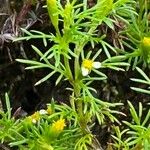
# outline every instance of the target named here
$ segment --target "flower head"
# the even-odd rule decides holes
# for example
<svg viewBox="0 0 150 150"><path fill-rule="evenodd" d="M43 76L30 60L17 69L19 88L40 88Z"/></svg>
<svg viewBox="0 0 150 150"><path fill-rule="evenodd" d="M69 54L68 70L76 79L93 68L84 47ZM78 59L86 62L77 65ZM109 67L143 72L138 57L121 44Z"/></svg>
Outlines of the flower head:
<svg viewBox="0 0 150 150"><path fill-rule="evenodd" d="M150 46L150 37L144 37L142 41L143 45L146 46Z"/></svg>
<svg viewBox="0 0 150 150"><path fill-rule="evenodd" d="M65 120L64 119L60 119L58 120L52 124L52 129L51 127L52 131L55 131L53 132L58 133L62 132L64 128L66 125L65 124Z"/></svg>
<svg viewBox="0 0 150 150"><path fill-rule="evenodd" d="M84 59L82 63L81 72L82 70L82 75L85 76L86 76L91 72L92 68L93 68L97 69L101 67L101 63L99 62L95 62L89 59Z"/></svg>
<svg viewBox="0 0 150 150"><path fill-rule="evenodd" d="M150 37L144 37L142 41L141 42L141 48L144 60L148 63L150 63Z"/></svg>
<svg viewBox="0 0 150 150"><path fill-rule="evenodd" d="M52 110L51 107L48 107L46 111L47 111L47 114L51 115L52 114Z"/></svg>
<svg viewBox="0 0 150 150"><path fill-rule="evenodd" d="M40 113L38 112L36 112L30 116L29 115L29 119L33 122L32 123L36 124L34 123L38 123L37 122L40 118Z"/></svg>

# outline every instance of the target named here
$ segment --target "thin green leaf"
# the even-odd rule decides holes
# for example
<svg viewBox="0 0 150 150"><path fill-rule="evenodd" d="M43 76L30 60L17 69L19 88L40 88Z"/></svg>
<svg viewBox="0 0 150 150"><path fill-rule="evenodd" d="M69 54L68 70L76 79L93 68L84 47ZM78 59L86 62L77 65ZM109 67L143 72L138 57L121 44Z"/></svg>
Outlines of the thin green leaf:
<svg viewBox="0 0 150 150"><path fill-rule="evenodd" d="M60 82L64 75L62 74L60 74L60 75L57 79L55 83L57 86L59 82Z"/></svg>
<svg viewBox="0 0 150 150"><path fill-rule="evenodd" d="M132 90L143 93L148 94L150 94L150 90L140 89L142 88L131 87Z"/></svg>
<svg viewBox="0 0 150 150"><path fill-rule="evenodd" d="M53 71L43 78L37 82L35 83L35 87L36 86L42 83L47 80L53 75L57 72L55 70Z"/></svg>
<svg viewBox="0 0 150 150"><path fill-rule="evenodd" d="M144 70L142 70L138 67L136 67L137 71L149 82L150 82L150 78L142 71Z"/></svg>
<svg viewBox="0 0 150 150"><path fill-rule="evenodd" d="M29 140L30 139L25 139L20 141L14 142L9 143L10 147L21 145L28 142Z"/></svg>
<svg viewBox="0 0 150 150"><path fill-rule="evenodd" d="M128 100L128 104L130 108L130 112L132 116L132 117L138 126L139 124L140 126L140 121L136 111L135 110L135 109L131 102L129 101Z"/></svg>
<svg viewBox="0 0 150 150"><path fill-rule="evenodd" d="M37 61L32 60L18 59L17 59L15 60L21 63L33 65L41 66L42 65L46 65Z"/></svg>
<svg viewBox="0 0 150 150"><path fill-rule="evenodd" d="M150 82L140 79L131 78L130 80L134 81L135 82L142 83L150 85Z"/></svg>
<svg viewBox="0 0 150 150"><path fill-rule="evenodd" d="M10 102L9 97L7 93L5 93L6 106L7 108L8 119L11 119L11 113Z"/></svg>

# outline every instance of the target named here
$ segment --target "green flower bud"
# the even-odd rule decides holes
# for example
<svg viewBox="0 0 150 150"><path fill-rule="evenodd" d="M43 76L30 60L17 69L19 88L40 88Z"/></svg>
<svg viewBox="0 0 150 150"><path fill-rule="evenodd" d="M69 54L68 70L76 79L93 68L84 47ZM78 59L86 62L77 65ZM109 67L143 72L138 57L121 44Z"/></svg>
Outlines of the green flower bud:
<svg viewBox="0 0 150 150"><path fill-rule="evenodd" d="M112 9L113 5L113 0L98 0L98 1L95 7L97 8L95 14L95 16L93 16L101 21L109 14Z"/></svg>
<svg viewBox="0 0 150 150"><path fill-rule="evenodd" d="M67 2L66 6L65 4L64 15L64 28L67 29L70 27L72 20L72 14L73 6L69 3L71 2Z"/></svg>
<svg viewBox="0 0 150 150"><path fill-rule="evenodd" d="M57 0L47 0L47 5L48 13L52 23L56 30L57 32L58 28L58 20L59 18L57 12L58 14Z"/></svg>

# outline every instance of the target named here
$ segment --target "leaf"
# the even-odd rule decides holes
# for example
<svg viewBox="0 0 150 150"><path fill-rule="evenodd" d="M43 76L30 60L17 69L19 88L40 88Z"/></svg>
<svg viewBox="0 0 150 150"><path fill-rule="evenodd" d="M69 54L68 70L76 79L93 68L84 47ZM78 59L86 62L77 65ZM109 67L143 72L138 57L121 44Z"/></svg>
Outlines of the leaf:
<svg viewBox="0 0 150 150"><path fill-rule="evenodd" d="M132 90L143 93L148 94L150 94L150 90L140 89L142 88L131 87Z"/></svg>
<svg viewBox="0 0 150 150"><path fill-rule="evenodd" d="M92 60L93 61L99 56L102 51L102 49L99 49L93 57Z"/></svg>
<svg viewBox="0 0 150 150"><path fill-rule="evenodd" d="M41 66L39 65L46 65L37 61L31 60L20 59L16 59L16 61L21 63L28 64Z"/></svg>
<svg viewBox="0 0 150 150"><path fill-rule="evenodd" d="M57 4L57 0L47 0L47 5L48 13L52 23L56 30L58 29L58 18L59 20L58 11L59 11L58 8Z"/></svg>
<svg viewBox="0 0 150 150"><path fill-rule="evenodd" d="M136 112L134 107L130 101L128 101L128 104L130 108L130 112L132 116L132 117L137 125L140 125L140 120L137 114L137 112Z"/></svg>
<svg viewBox="0 0 150 150"><path fill-rule="evenodd" d="M10 147L21 145L23 145L23 144L28 142L29 140L30 139L25 139L20 141L14 142L9 143Z"/></svg>
<svg viewBox="0 0 150 150"><path fill-rule="evenodd" d="M143 122L142 121L142 126L146 126L145 125L150 118L150 108L149 110Z"/></svg>
<svg viewBox="0 0 150 150"><path fill-rule="evenodd" d="M113 4L113 0L98 0L96 6L95 5L96 9L96 12L93 14L95 18L98 18L99 20L103 20L110 12L112 9Z"/></svg>
<svg viewBox="0 0 150 150"><path fill-rule="evenodd" d="M26 30L27 29L21 28L22 31L28 35L32 36L33 34Z"/></svg>
<svg viewBox="0 0 150 150"><path fill-rule="evenodd" d="M104 21L107 26L113 30L115 30L113 22L113 20L109 18L106 18Z"/></svg>
<svg viewBox="0 0 150 150"><path fill-rule="evenodd" d="M59 46L55 45L54 46L48 49L41 58L40 60L42 60L46 57L48 56L49 57L48 55L54 54L53 55L55 54L51 53L53 51L57 51L57 47ZM49 54L50 52L51 54ZM51 57L50 56L50 58L51 58Z"/></svg>
<svg viewBox="0 0 150 150"><path fill-rule="evenodd" d="M103 73L95 69L92 69L95 73L105 78L107 78L107 76Z"/></svg>
<svg viewBox="0 0 150 150"><path fill-rule="evenodd" d="M33 45L31 45L31 46L36 53L41 57L43 57L43 53L36 47Z"/></svg>
<svg viewBox="0 0 150 150"><path fill-rule="evenodd" d="M130 80L134 81L135 82L147 84L149 85L150 83L146 81L141 79L131 78Z"/></svg>
<svg viewBox="0 0 150 150"><path fill-rule="evenodd" d="M103 47L105 53L108 58L111 58L111 56L104 42L102 40L101 43Z"/></svg>
<svg viewBox="0 0 150 150"><path fill-rule="evenodd" d="M113 8L116 9L116 7L119 7L129 1L130 0L116 0L118 1L113 4Z"/></svg>
<svg viewBox="0 0 150 150"><path fill-rule="evenodd" d="M57 79L55 83L57 86L58 84L61 80L63 78L63 74L60 74L60 75Z"/></svg>
<svg viewBox="0 0 150 150"><path fill-rule="evenodd" d="M149 82L150 82L150 78L138 67L136 67L137 71Z"/></svg>
<svg viewBox="0 0 150 150"><path fill-rule="evenodd" d="M57 72L55 70L53 71L43 78L37 82L35 83L35 87L36 86L42 83L47 80L53 75Z"/></svg>
<svg viewBox="0 0 150 150"><path fill-rule="evenodd" d="M7 107L8 119L11 119L11 113L10 102L9 97L7 93L5 93L6 106Z"/></svg>
<svg viewBox="0 0 150 150"><path fill-rule="evenodd" d="M24 69L29 70L36 69L50 67L48 65L44 64L39 66L33 66L27 67Z"/></svg>
<svg viewBox="0 0 150 150"><path fill-rule="evenodd" d="M102 62L106 62L104 63L109 62L115 62L122 61L126 59L126 56L122 55L118 56L116 56L109 58Z"/></svg>

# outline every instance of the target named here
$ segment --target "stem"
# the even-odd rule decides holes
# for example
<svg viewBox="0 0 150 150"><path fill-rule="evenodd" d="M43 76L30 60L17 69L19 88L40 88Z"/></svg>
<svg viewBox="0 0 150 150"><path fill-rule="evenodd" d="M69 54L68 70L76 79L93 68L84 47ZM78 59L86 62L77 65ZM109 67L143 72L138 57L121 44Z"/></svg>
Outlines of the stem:
<svg viewBox="0 0 150 150"><path fill-rule="evenodd" d="M71 84L72 84L73 78L73 77L70 67L69 60L65 55L64 58L64 63L66 70L67 73L66 74L68 75L68 79L70 83Z"/></svg>
<svg viewBox="0 0 150 150"><path fill-rule="evenodd" d="M81 97L80 98L81 88L79 83L79 79L77 83L77 80L74 85L74 90L76 102L77 109L78 115L78 121L80 126L83 133L84 134L90 133L87 131L87 121L85 117L85 114L83 112L83 105Z"/></svg>
<svg viewBox="0 0 150 150"><path fill-rule="evenodd" d="M74 66L75 80L79 80L78 79L80 72L80 68L79 61L80 55L84 47L88 40L86 39L85 38L82 42L77 45L74 51L77 56L75 59ZM87 34L92 34L94 31L96 27L91 27L93 28L90 28Z"/></svg>
<svg viewBox="0 0 150 150"><path fill-rule="evenodd" d="M80 98L81 89L79 83L79 81L75 81L74 85L74 89L75 97L77 101L77 110L80 116L81 114L82 116L83 111L82 110L82 102Z"/></svg>
<svg viewBox="0 0 150 150"><path fill-rule="evenodd" d="M61 37L61 36L58 26L55 27L56 33L56 35L60 37Z"/></svg>
<svg viewBox="0 0 150 150"><path fill-rule="evenodd" d="M75 58L74 65L74 69L75 77L75 81L78 80L80 72L80 67L79 60L80 54L84 46L83 44L80 46L76 46L75 50L75 54L78 56Z"/></svg>
<svg viewBox="0 0 150 150"><path fill-rule="evenodd" d="M127 54L126 55L127 59L131 57L137 57L142 55L140 50L137 50L131 53Z"/></svg>
<svg viewBox="0 0 150 150"><path fill-rule="evenodd" d="M85 39L76 45L75 50L74 48L74 53L75 53L77 57L75 57L74 66L74 72L75 76L73 84L75 97L76 101L77 110L79 118L79 124L83 133L86 134L88 133L87 128L87 121L85 117L85 114L83 114L83 104L82 100L80 96L82 95L80 95L81 93L81 84L80 86L81 79L79 78L81 73L80 69L80 65L79 60L81 53L84 47L88 40L88 39L85 38ZM93 28L90 28L87 34L92 34L94 32L95 28L96 27L91 27Z"/></svg>

